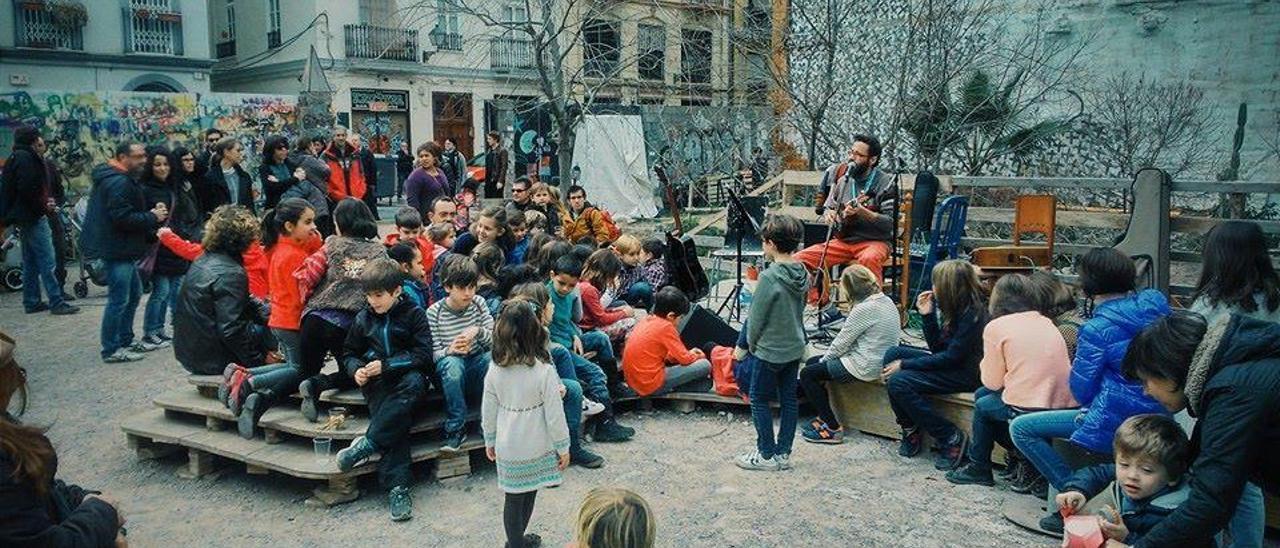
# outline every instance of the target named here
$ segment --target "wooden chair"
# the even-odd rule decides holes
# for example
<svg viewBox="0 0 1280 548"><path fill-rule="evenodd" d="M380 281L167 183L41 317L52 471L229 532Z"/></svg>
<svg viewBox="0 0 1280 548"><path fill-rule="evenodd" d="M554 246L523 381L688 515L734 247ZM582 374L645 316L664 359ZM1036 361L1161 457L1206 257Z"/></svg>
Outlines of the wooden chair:
<svg viewBox="0 0 1280 548"><path fill-rule="evenodd" d="M1012 271L1027 270L1051 266L1053 258L1054 233L1056 226L1056 197L1052 195L1023 195L1016 198L1012 240L1012 245L988 247L974 249L970 255L970 261L984 270L993 271L1007 270ZM1032 234L1042 234L1046 238L1044 243L1023 244L1023 237Z"/></svg>

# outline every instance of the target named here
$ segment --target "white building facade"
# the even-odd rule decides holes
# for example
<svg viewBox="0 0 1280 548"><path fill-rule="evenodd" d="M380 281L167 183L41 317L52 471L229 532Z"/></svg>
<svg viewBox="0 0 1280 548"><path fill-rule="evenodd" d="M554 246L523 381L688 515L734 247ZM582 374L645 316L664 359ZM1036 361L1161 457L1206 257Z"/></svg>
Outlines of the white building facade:
<svg viewBox="0 0 1280 548"><path fill-rule="evenodd" d="M9 0L9 6L0 7L0 92L35 90L191 92L203 93L210 91L212 59L209 48L206 5L205 0Z"/></svg>

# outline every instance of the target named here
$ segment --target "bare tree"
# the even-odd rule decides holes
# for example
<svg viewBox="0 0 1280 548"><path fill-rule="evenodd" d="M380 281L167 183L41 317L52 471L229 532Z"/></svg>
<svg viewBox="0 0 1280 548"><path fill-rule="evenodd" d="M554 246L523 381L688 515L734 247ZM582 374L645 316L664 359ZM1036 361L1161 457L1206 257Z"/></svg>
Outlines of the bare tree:
<svg viewBox="0 0 1280 548"><path fill-rule="evenodd" d="M526 48L540 98L545 105L554 125L558 143L559 177L563 180L570 180L577 127L599 96L632 83L622 77L622 73L639 62L640 56L634 43L624 43L622 28L627 18L621 17L616 3L587 0L516 0L513 5L520 6L523 17L511 17L510 5L491 0L425 0L408 9L419 17L431 17L439 5L478 21L495 37L510 38L515 47ZM657 0L653 0L653 9L672 9L662 6ZM601 35L610 36L612 40L594 39Z"/></svg>
<svg viewBox="0 0 1280 548"><path fill-rule="evenodd" d="M1101 132L1095 144L1102 152L1102 160L1127 176L1147 167L1160 167L1175 177L1188 172L1208 172L1217 149L1207 142L1205 136L1218 134L1213 119L1213 111L1200 88L1194 84L1174 81L1166 83L1151 80L1144 74L1121 73L1104 79L1099 89L1089 97L1088 104L1091 119Z"/></svg>
<svg viewBox="0 0 1280 548"><path fill-rule="evenodd" d="M1078 94L1069 86L1079 75L1079 61L1093 39L1091 33L1071 40L1051 36L1053 4L1046 2L1033 3L1030 18L1020 19L1007 10L996 10L994 3L978 3L955 0L923 0L912 23L917 26L920 62L902 123L912 140L923 168L938 170L946 159L954 160L962 171L972 175L981 173L994 159L1007 156L1024 157L1051 137L1067 129L1082 110Z"/></svg>

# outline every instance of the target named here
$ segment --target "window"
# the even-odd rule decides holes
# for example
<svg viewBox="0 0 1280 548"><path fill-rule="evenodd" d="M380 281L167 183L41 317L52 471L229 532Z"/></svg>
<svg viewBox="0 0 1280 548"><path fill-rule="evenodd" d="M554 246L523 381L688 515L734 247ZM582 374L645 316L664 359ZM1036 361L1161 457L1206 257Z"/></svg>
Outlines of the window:
<svg viewBox="0 0 1280 548"><path fill-rule="evenodd" d="M457 51L462 51L462 40L460 28L459 14L450 0L437 0L437 22L432 34L433 41L438 49Z"/></svg>
<svg viewBox="0 0 1280 548"><path fill-rule="evenodd" d="M664 81L665 44L665 30L664 26L640 24L638 28L638 66L639 78L643 80Z"/></svg>
<svg viewBox="0 0 1280 548"><path fill-rule="evenodd" d="M234 0L227 0L226 7L227 27L226 36L227 41L235 41L236 37L236 21Z"/></svg>
<svg viewBox="0 0 1280 548"><path fill-rule="evenodd" d="M359 12L360 22L367 25L373 25L385 27L393 27L398 26L391 21L395 11L394 0L359 0Z"/></svg>
<svg viewBox="0 0 1280 548"><path fill-rule="evenodd" d="M269 31L278 33L281 29L281 15L280 0L268 0L268 9Z"/></svg>
<svg viewBox="0 0 1280 548"><path fill-rule="evenodd" d="M590 77L610 77L617 71L620 57L620 42L617 22L589 19L583 24L582 35L583 33L585 74Z"/></svg>
<svg viewBox="0 0 1280 548"><path fill-rule="evenodd" d="M525 6L521 4L511 4L503 7L503 18L504 22L513 23L529 22L529 17Z"/></svg>
<svg viewBox="0 0 1280 548"><path fill-rule="evenodd" d="M268 0L268 48L275 48L281 46L281 19L280 0Z"/></svg>
<svg viewBox="0 0 1280 548"><path fill-rule="evenodd" d="M681 56L681 64L682 80L687 83L709 84L711 80L712 58L712 36L710 31L685 29L682 33Z"/></svg>

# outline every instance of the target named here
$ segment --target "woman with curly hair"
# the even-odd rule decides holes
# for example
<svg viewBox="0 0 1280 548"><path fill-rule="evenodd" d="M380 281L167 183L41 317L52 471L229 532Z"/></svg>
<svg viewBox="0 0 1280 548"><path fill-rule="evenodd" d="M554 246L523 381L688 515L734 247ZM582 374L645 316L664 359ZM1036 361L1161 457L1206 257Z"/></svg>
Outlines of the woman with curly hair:
<svg viewBox="0 0 1280 548"><path fill-rule="evenodd" d="M264 364L266 351L261 341L263 330L255 324L264 323L265 309L250 296L248 275L242 257L251 246L260 245L260 223L249 209L238 206L221 206L215 210L206 224L202 254L193 262L179 292L174 324L174 349L177 360L191 373L211 375L221 373L228 362L256 368Z"/></svg>

